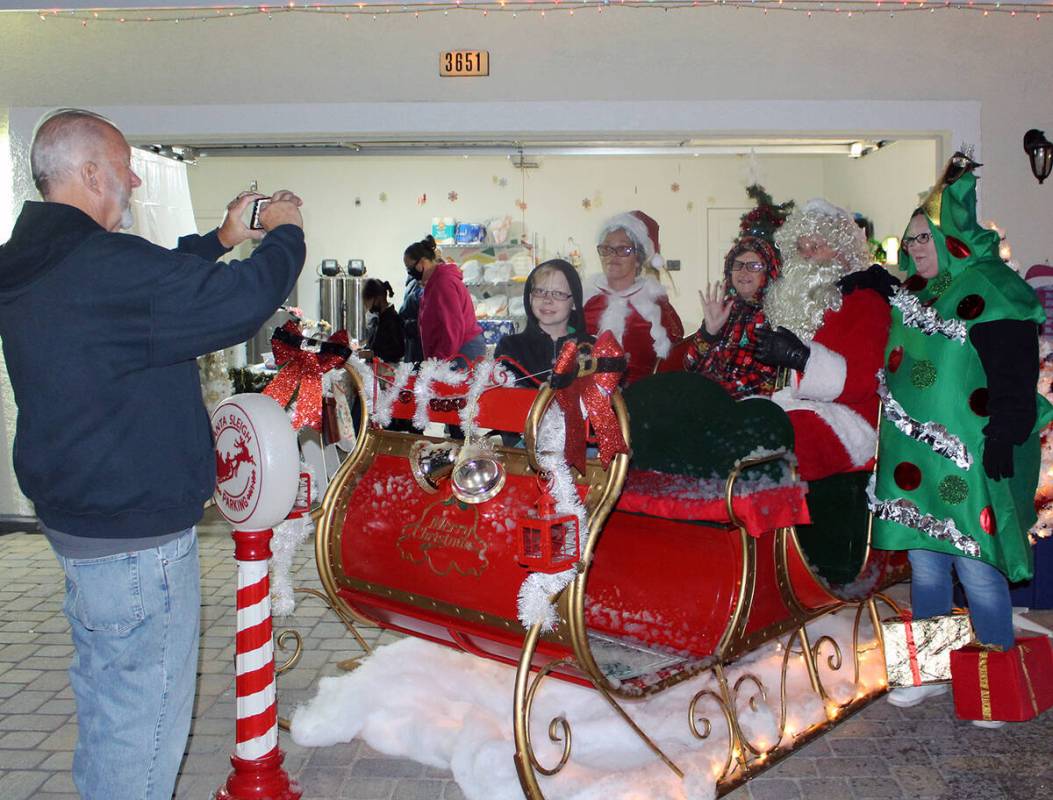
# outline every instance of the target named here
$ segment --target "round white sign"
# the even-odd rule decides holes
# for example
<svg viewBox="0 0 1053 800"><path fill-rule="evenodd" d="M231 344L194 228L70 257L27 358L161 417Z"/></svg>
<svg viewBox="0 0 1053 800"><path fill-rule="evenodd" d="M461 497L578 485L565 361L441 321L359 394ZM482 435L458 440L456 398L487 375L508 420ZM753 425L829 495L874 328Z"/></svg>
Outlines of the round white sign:
<svg viewBox="0 0 1053 800"><path fill-rule="evenodd" d="M217 407L211 418L216 459L216 484L214 499L221 514L237 529L247 531L268 529L284 520L294 504L299 481L299 456L295 433L285 412L271 397L262 394L246 393L232 396Z"/></svg>

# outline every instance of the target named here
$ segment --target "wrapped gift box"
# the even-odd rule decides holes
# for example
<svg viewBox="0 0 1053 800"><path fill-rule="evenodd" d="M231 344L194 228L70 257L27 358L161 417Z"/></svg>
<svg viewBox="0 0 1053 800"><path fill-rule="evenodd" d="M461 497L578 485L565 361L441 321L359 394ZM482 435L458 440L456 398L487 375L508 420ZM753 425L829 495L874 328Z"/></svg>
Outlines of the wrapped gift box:
<svg viewBox="0 0 1053 800"><path fill-rule="evenodd" d="M1047 636L1018 637L1014 647L1006 651L989 650L979 645L970 645L957 650L951 654L952 685L956 715L962 719L976 720L1027 721L1053 706L1053 646Z"/></svg>
<svg viewBox="0 0 1053 800"><path fill-rule="evenodd" d="M968 614L958 614L911 620L909 612L898 618L893 618L882 622L888 683L891 688L913 686L951 680L950 660L951 653L974 639Z"/></svg>

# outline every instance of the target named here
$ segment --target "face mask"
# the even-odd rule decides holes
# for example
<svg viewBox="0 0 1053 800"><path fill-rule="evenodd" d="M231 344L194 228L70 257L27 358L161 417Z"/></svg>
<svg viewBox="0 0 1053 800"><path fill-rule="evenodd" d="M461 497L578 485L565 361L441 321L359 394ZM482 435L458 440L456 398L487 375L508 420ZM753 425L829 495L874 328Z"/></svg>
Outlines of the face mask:
<svg viewBox="0 0 1053 800"><path fill-rule="evenodd" d="M416 266L406 268L408 275L418 281L420 281L423 277L423 271L418 265L414 265Z"/></svg>

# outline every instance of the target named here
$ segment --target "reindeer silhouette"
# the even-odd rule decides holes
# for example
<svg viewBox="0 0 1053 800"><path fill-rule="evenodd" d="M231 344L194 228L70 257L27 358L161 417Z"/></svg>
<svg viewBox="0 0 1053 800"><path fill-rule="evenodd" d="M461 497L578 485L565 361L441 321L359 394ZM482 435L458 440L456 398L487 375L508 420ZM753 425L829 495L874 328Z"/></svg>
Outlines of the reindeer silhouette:
<svg viewBox="0 0 1053 800"><path fill-rule="evenodd" d="M233 479L237 474L241 463L255 464L255 460L250 454L243 438L239 438L235 443L233 455L221 455L217 450L216 455L217 484L221 484Z"/></svg>

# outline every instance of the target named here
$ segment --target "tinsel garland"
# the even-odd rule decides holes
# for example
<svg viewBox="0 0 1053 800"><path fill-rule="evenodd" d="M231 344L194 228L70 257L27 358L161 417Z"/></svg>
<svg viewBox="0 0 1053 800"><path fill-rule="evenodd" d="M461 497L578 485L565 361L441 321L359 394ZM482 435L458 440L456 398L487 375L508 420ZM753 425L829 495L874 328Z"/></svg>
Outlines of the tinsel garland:
<svg viewBox="0 0 1053 800"><path fill-rule="evenodd" d="M290 570L297 550L316 530L309 512L297 518L288 519L274 528L270 545L272 556L270 561L272 608L272 613L276 616L287 616L295 610L295 600ZM296 506L302 508L310 504L311 498L305 497L305 484L301 483L302 493L298 492ZM300 469L310 475L310 486L316 486L314 470L305 463L301 462Z"/></svg>
<svg viewBox="0 0 1053 800"><path fill-rule="evenodd" d="M966 332L965 322L961 320L945 320L934 308L925 306L920 302L919 298L904 287L898 287L889 302L902 313L903 325L917 329L930 336L935 335L941 335L953 341L964 343Z"/></svg>
<svg viewBox="0 0 1053 800"><path fill-rule="evenodd" d="M923 514L914 503L906 499L882 500L876 496L874 475L867 486L867 492L870 510L878 518L894 522L916 530L938 541L947 542L967 556L976 558L980 556L980 545L971 537L958 529L953 519L941 520L929 514Z"/></svg>
<svg viewBox="0 0 1053 800"><path fill-rule="evenodd" d="M414 365L408 362L402 362L396 368L394 377L390 385L385 385L384 381L377 381L377 395L372 413L371 419L382 427L388 426L392 420L393 406L400 393L405 387L413 373ZM372 395L372 373L370 373L371 379L366 390L367 395Z"/></svg>
<svg viewBox="0 0 1053 800"><path fill-rule="evenodd" d="M365 409L369 419L373 419L375 414L374 407L374 399L373 392L375 377L372 367L360 357L356 355L352 355L348 360L347 365L351 366L357 375L363 387L363 394L365 398Z"/></svg>
<svg viewBox="0 0 1053 800"><path fill-rule="evenodd" d="M945 426L932 421L922 422L911 417L893 397L886 384L884 370L879 370L877 374L878 380L878 394L883 404L883 416L906 436L930 447L935 453L949 459L961 470L969 470L973 463L973 457L961 440L949 432Z"/></svg>
<svg viewBox="0 0 1053 800"><path fill-rule="evenodd" d="M463 383L466 375L461 371L456 369L449 361L433 358L423 361L418 371L413 391L416 401L416 406L413 421L414 426L421 430L425 429L430 422L429 409L429 402L432 392L432 387L435 382L451 385Z"/></svg>
<svg viewBox="0 0 1053 800"><path fill-rule="evenodd" d="M458 413L463 433L466 441L471 441L475 438L476 428L476 421L478 416L479 400L484 391L490 387L496 362L491 357L477 362L473 368L465 403L463 408L459 409Z"/></svg>
<svg viewBox="0 0 1053 800"><path fill-rule="evenodd" d="M574 515L578 522L579 549L584 550L588 538L587 517L568 465L564 459L564 427L563 413L553 404L546 413L539 427L536 449L538 463L548 474L551 482L550 489L558 515ZM578 571L576 566L559 573L531 573L520 586L517 602L517 613L520 621L527 629L540 622L542 631L551 631L559 620L553 601L554 597L576 577Z"/></svg>

